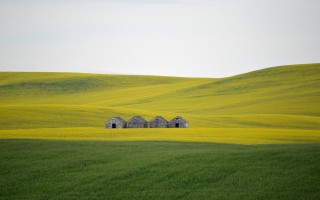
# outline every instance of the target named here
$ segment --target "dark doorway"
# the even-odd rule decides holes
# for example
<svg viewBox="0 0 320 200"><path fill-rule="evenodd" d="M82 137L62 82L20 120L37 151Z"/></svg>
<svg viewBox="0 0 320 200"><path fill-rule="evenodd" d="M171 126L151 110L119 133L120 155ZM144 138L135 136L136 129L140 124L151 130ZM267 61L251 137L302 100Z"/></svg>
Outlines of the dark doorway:
<svg viewBox="0 0 320 200"><path fill-rule="evenodd" d="M175 123L175 127L178 128L179 128L179 123Z"/></svg>
<svg viewBox="0 0 320 200"><path fill-rule="evenodd" d="M114 122L112 125L112 128L116 128L116 124Z"/></svg>

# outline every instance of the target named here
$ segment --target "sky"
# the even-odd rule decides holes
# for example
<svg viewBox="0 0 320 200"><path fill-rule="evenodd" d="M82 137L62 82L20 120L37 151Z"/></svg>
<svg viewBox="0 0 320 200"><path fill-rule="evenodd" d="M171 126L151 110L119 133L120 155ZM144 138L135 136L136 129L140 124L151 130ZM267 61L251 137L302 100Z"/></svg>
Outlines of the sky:
<svg viewBox="0 0 320 200"><path fill-rule="evenodd" d="M314 0L0 0L0 71L35 71L76 72L154 75L200 77L225 77L273 66L304 63L320 63L320 0Z"/></svg>

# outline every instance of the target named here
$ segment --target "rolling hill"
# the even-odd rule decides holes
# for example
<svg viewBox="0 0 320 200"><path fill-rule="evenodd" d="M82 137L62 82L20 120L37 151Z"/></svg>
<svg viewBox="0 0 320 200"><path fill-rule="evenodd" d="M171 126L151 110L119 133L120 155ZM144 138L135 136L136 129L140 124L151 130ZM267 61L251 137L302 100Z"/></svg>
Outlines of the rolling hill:
<svg viewBox="0 0 320 200"><path fill-rule="evenodd" d="M298 65L275 67L252 72L231 77L217 79L211 78L187 78L144 76L104 75L67 73L34 73L0 72L0 116L6 116L0 123L0 129L60 128L67 127L104 127L104 121L115 115L123 116L127 121L131 116L140 115L149 120L156 115L162 115L169 119L179 115L186 117L190 122L191 128L269 128L302 129L320 129L320 64L309 64L305 65Z"/></svg>

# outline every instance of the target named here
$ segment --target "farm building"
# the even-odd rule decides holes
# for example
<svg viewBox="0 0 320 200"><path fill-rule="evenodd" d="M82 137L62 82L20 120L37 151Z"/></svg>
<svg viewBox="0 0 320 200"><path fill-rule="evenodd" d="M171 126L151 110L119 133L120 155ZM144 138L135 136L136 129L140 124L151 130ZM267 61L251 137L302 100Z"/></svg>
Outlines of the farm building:
<svg viewBox="0 0 320 200"><path fill-rule="evenodd" d="M127 122L127 128L148 128L148 123L143 117L139 116L136 116L134 117Z"/></svg>
<svg viewBox="0 0 320 200"><path fill-rule="evenodd" d="M161 116L157 116L153 118L149 123L149 127L152 128L167 128L168 126L168 121L162 117Z"/></svg>
<svg viewBox="0 0 320 200"><path fill-rule="evenodd" d="M169 122L169 128L188 128L189 126L189 122L180 116L178 116L174 118Z"/></svg>
<svg viewBox="0 0 320 200"><path fill-rule="evenodd" d="M108 128L126 128L127 124L125 120L124 120L120 117L114 117L110 119L106 122L105 127Z"/></svg>

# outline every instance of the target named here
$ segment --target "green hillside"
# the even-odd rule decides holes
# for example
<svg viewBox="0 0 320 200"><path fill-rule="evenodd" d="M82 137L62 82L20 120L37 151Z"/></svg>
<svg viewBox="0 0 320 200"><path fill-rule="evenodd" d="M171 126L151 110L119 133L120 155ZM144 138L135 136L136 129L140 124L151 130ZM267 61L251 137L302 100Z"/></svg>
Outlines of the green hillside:
<svg viewBox="0 0 320 200"><path fill-rule="evenodd" d="M320 129L320 64L310 64L276 67L270 68L248 73L226 78L215 79L205 78L187 78L143 76L105 75L66 73L24 73L4 72L0 73L0 116L7 116L0 123L0 129L15 129L77 127L103 127L104 121L116 114L127 119L135 115L141 115L149 120L156 115L162 115L169 119L179 115L186 117L190 122L191 128L239 128L246 127L300 129Z"/></svg>

